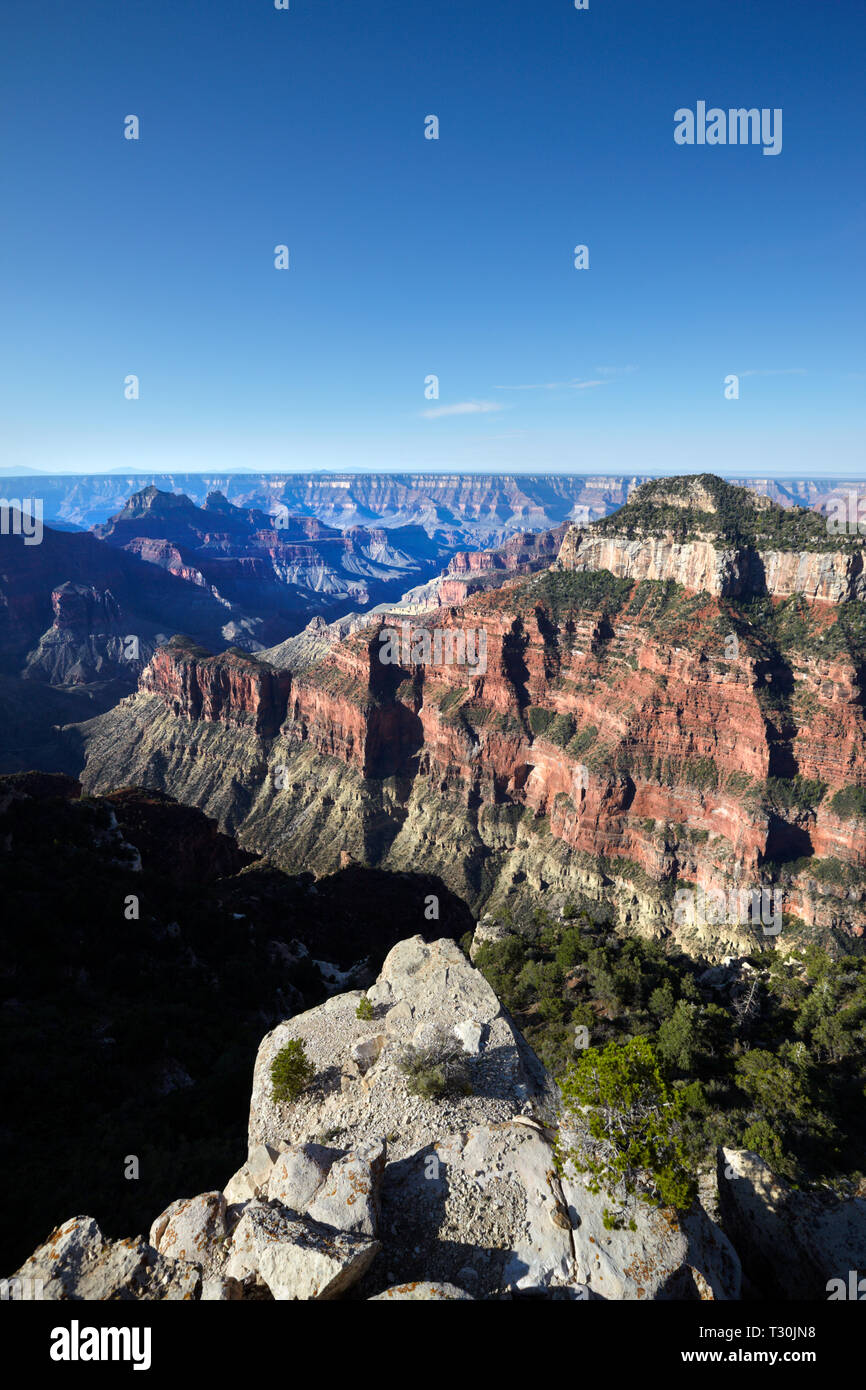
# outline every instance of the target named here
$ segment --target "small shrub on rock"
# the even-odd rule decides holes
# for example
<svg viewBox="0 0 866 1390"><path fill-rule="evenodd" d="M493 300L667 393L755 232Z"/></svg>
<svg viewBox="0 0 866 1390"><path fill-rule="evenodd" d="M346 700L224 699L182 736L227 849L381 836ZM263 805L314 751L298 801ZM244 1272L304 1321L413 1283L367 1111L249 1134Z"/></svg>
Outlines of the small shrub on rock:
<svg viewBox="0 0 866 1390"><path fill-rule="evenodd" d="M374 1009L372 1004L368 997L364 995L359 1002L356 1011L356 1017L360 1020L369 1021L374 1018Z"/></svg>
<svg viewBox="0 0 866 1390"><path fill-rule="evenodd" d="M561 1172L570 1164L583 1176L590 1193L604 1193L614 1205L603 1212L606 1229L637 1228L631 1213L638 1200L653 1206L687 1209L694 1199L696 1184L689 1172L683 1145L683 1129L688 1101L684 1093L669 1086L663 1076L655 1050L645 1038L635 1036L624 1043L612 1042L602 1049L588 1048L561 1081L560 1138L555 1155Z"/></svg>
<svg viewBox="0 0 866 1390"><path fill-rule="evenodd" d="M315 1068L307 1056L303 1041L299 1039L291 1039L275 1056L271 1065L272 1096L275 1103L291 1103L297 1100L310 1084L315 1076Z"/></svg>
<svg viewBox="0 0 866 1390"><path fill-rule="evenodd" d="M448 1029L440 1029L429 1042L420 1046L409 1044L402 1051L397 1064L406 1079L407 1088L410 1093L428 1100L440 1099L449 1095L471 1095L471 1085L469 1063L460 1041Z"/></svg>

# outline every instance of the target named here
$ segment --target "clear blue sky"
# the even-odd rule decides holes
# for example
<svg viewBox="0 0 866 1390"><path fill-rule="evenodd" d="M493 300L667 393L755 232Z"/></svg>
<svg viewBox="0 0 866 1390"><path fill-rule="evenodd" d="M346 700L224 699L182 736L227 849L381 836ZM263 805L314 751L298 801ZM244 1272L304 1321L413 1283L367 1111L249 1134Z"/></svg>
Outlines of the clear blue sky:
<svg viewBox="0 0 866 1390"><path fill-rule="evenodd" d="M586 13L564 0L293 0L287 13L268 0L20 0L4 12L0 78L3 465L50 469L349 468L751 472L814 475L864 471L866 172L863 80L866 16L862 0L658 0L592 0ZM774 158L753 147L679 147L673 142L674 110L697 104L783 108L783 151ZM125 115L140 116L141 141L123 139ZM590 270L572 268L576 243L590 246ZM289 244L291 269L273 269L276 244ZM741 374L739 401L722 395L727 374ZM123 399L126 374L140 376L140 400ZM439 142L423 139L426 115L440 117ZM424 378L439 375L440 400L424 400Z"/></svg>

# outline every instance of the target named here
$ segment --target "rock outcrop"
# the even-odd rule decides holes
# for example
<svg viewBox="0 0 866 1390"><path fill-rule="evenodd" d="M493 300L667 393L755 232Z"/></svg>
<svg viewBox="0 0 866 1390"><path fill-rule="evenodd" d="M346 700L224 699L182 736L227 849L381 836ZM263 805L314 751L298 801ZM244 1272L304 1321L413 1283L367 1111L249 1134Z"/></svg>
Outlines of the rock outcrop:
<svg viewBox="0 0 866 1390"><path fill-rule="evenodd" d="M814 601L837 603L866 600L866 578L862 550L807 554L720 547L710 539L679 543L671 536L630 539L626 537L598 537L580 527L572 527L566 535L556 561L561 569L575 571L607 570L616 577L640 581L675 582L695 594L702 591L722 597L741 597L764 592L777 599L801 594Z"/></svg>
<svg viewBox="0 0 866 1390"><path fill-rule="evenodd" d="M859 1296L850 1292L852 1273L855 1285L866 1271L866 1199L860 1196L843 1201L826 1192L799 1192L780 1179L759 1156L746 1150L723 1149L719 1151L718 1184L720 1209L724 1223L739 1251L751 1282L765 1297L804 1300L845 1299Z"/></svg>
<svg viewBox="0 0 866 1390"><path fill-rule="evenodd" d="M628 1299L736 1299L740 1290L739 1262L727 1239L696 1203L691 1212L637 1211L633 1230L610 1232L603 1227L601 1204L575 1175L561 1177L553 1154L556 1089L486 982L453 942L415 936L393 948L367 997L375 1011L375 1025L357 1017L358 991L340 995L281 1024L262 1041L254 1068L247 1161L224 1189L173 1202L152 1224L149 1241L106 1242L94 1221L80 1217L57 1230L19 1272L20 1279L43 1278L46 1298L165 1298L317 1300L341 1297L427 1301L526 1297ZM407 1086L406 1050L448 1035L464 1049L469 1083L454 1094L418 1094ZM270 1065L287 1040L300 1038L316 1072L309 1089L292 1104L274 1103Z"/></svg>
<svg viewBox="0 0 866 1390"><path fill-rule="evenodd" d="M558 568L573 571L608 571L617 578L639 581L673 582L690 592L732 598L766 594L781 600L799 594L814 602L841 603L866 600L865 536L857 530L835 543L830 524L815 512L783 512L767 498L709 476L647 482L632 492L624 508L595 527L573 526L566 533L557 561Z"/></svg>
<svg viewBox="0 0 866 1390"><path fill-rule="evenodd" d="M572 1226L578 1280L593 1293L608 1300L681 1299L723 1300L740 1297L741 1271L739 1254L725 1234L709 1217L698 1202L685 1214L668 1209L642 1211L637 1230L609 1230L604 1221L605 1197L588 1191L586 1185L566 1173L562 1183L564 1200Z"/></svg>
<svg viewBox="0 0 866 1390"><path fill-rule="evenodd" d="M200 1266L195 1262L163 1257L150 1245L139 1238L112 1241L105 1238L96 1222L91 1217L82 1216L71 1219L55 1230L12 1278L21 1281L24 1291L37 1287L39 1299L64 1301L193 1300L200 1296L202 1280Z"/></svg>
<svg viewBox="0 0 866 1390"><path fill-rule="evenodd" d="M569 528L566 522L557 527L543 532L523 532L511 537L503 546L488 550L461 551L454 555L436 586L436 599L439 606L461 604L473 593L482 591L489 587L497 587L509 578L533 573L549 567L559 554L563 540Z"/></svg>
<svg viewBox="0 0 866 1390"><path fill-rule="evenodd" d="M266 662L238 650L231 650L218 658L177 636L170 643L156 651L141 679L141 690L158 692L174 713L188 719L228 725L248 727L258 734L266 736L275 734L284 718L291 679L289 672L275 670Z"/></svg>
<svg viewBox="0 0 866 1390"><path fill-rule="evenodd" d="M43 680L55 686L84 684L102 679L112 678L133 684L155 649L154 643L131 634L133 642L128 643L120 607L109 589L101 591L90 585L67 582L52 590L51 600L54 617L52 625L42 636L36 648L28 654L23 674L30 680Z"/></svg>

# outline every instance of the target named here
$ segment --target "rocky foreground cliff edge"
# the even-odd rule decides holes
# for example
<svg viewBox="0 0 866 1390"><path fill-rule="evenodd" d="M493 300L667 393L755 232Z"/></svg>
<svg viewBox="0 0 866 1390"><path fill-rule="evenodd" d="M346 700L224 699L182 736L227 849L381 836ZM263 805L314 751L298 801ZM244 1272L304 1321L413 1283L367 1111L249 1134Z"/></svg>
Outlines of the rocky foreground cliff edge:
<svg viewBox="0 0 866 1390"><path fill-rule="evenodd" d="M603 1219L604 1196L595 1196L567 1169L561 1177L554 1162L555 1087L481 975L451 940L426 943L417 935L394 946L368 996L374 1017L357 1018L361 993L351 991L282 1023L262 1040L254 1069L247 1161L223 1189L174 1201L152 1224L148 1239L109 1240L90 1217L77 1216L55 1230L18 1272L25 1291L39 1280L44 1298L64 1300L474 1299L540 1297L571 1300L738 1299L742 1294L741 1261L727 1236L697 1201L688 1213L645 1208L632 1230L607 1231ZM444 1030L461 1041L472 1092L431 1101L410 1093L397 1062L406 1044L420 1045ZM767 1224L761 1214L768 1173L754 1155L725 1154L725 1209L734 1227L748 1225L750 1255L779 1228L778 1194ZM293 1105L276 1105L271 1096L270 1063L289 1038L301 1038L317 1075L307 1092ZM836 1235L813 1255L813 1286L797 1294L817 1298L866 1227L866 1202L848 1202Z"/></svg>

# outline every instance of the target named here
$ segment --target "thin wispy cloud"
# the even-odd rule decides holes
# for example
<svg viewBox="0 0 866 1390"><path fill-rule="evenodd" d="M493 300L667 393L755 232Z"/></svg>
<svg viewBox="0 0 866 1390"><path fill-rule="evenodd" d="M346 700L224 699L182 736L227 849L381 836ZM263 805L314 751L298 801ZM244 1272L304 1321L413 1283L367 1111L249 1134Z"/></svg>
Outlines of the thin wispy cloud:
<svg viewBox="0 0 866 1390"><path fill-rule="evenodd" d="M469 401L440 406L425 410L421 414L423 418L432 419L444 417L486 413L498 411L503 408L499 402L479 401Z"/></svg>
<svg viewBox="0 0 866 1390"><path fill-rule="evenodd" d="M806 369L800 368L792 368L790 369L758 369L738 372L739 378L752 377L763 377L776 376L803 375L807 374Z"/></svg>
<svg viewBox="0 0 866 1390"><path fill-rule="evenodd" d="M584 390L602 386L609 384L608 381L600 379L581 380L577 379L564 382L553 382L532 384L500 385L494 386L495 390L510 391L557 390L557 389Z"/></svg>

